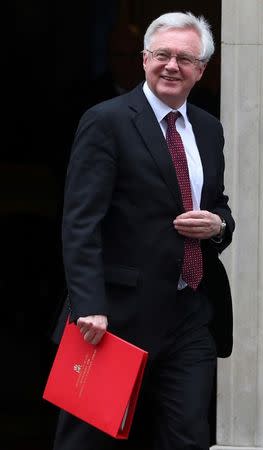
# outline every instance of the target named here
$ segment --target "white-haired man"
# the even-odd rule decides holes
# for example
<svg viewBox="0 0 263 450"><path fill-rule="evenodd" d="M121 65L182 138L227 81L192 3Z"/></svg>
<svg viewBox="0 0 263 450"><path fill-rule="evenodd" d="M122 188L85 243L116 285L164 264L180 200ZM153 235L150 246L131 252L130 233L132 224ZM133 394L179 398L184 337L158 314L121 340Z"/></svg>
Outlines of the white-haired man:
<svg viewBox="0 0 263 450"><path fill-rule="evenodd" d="M229 356L232 350L232 308L230 288L225 270L218 256L231 242L235 225L224 189L223 127L216 118L186 101L192 88L201 78L214 49L213 37L206 19L187 13L174 12L162 15L151 23L146 32L144 41L143 62L146 80L129 93L92 107L81 118L74 141L66 180L63 222L63 254L71 311L70 319L76 322L85 340L97 345L107 329L148 351L149 357L139 402L129 440L118 442L61 410L54 446L54 450L94 450L121 449L152 450L209 449L208 414L217 358Z"/></svg>

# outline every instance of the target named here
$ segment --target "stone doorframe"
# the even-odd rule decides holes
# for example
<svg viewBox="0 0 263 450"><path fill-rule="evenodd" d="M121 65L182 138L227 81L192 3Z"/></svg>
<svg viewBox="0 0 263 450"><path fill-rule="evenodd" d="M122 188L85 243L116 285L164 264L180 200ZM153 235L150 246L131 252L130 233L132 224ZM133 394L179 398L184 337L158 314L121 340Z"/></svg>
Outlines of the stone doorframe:
<svg viewBox="0 0 263 450"><path fill-rule="evenodd" d="M245 449L263 450L263 53L262 49L263 37L263 0L222 0L221 85L221 119L225 130L226 190L230 195L230 203L236 222L236 229L232 245L224 253L222 258L229 274L233 294L234 320L234 349L230 358L218 360L217 423L217 445L213 446L212 450Z"/></svg>

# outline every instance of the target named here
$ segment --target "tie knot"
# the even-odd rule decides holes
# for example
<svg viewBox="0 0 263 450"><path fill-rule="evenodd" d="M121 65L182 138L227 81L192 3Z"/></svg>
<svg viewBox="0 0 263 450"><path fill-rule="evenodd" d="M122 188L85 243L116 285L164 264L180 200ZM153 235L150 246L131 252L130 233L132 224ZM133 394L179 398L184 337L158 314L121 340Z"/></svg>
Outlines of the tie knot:
<svg viewBox="0 0 263 450"><path fill-rule="evenodd" d="M173 111L169 112L165 117L166 122L167 121L168 126L174 126L175 122L178 118L180 115L180 113L178 111L174 112Z"/></svg>

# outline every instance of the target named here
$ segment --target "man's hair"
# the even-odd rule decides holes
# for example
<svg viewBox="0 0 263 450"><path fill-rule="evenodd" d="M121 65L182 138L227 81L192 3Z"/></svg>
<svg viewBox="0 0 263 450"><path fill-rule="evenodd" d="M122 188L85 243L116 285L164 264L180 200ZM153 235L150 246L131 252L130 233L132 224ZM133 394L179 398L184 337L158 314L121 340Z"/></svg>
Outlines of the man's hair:
<svg viewBox="0 0 263 450"><path fill-rule="evenodd" d="M191 12L181 13L183 12L172 12L161 15L150 24L147 29L144 36L144 49L149 49L152 39L156 32L160 30L177 29L193 29L199 34L201 41L201 53L198 57L205 62L209 61L215 49L213 36L211 31L210 26L206 19L202 16L198 17L194 16Z"/></svg>

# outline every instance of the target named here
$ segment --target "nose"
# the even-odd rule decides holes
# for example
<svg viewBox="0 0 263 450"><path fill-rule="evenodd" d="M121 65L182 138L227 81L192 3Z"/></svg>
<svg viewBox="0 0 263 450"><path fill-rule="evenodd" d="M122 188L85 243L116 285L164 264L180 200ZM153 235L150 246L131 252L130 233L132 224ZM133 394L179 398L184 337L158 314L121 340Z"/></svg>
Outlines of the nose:
<svg viewBox="0 0 263 450"><path fill-rule="evenodd" d="M169 68L174 68L178 70L179 70L179 66L177 62L177 57L175 56L171 56L169 61L167 62L166 66L171 67Z"/></svg>

